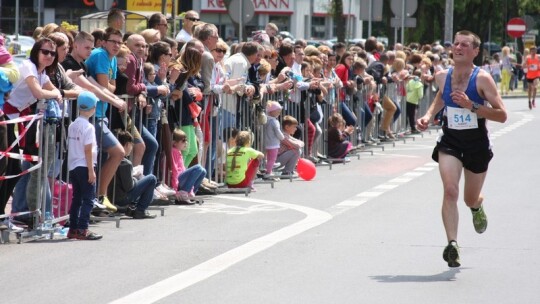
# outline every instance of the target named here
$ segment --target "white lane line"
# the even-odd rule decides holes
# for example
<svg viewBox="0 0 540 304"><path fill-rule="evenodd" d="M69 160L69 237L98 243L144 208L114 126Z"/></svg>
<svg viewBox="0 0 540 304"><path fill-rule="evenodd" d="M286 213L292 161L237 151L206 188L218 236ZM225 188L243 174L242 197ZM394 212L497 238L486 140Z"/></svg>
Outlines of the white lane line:
<svg viewBox="0 0 540 304"><path fill-rule="evenodd" d="M356 197L361 197L370 198L377 197L384 193L385 192L377 191L364 191L364 192L357 194Z"/></svg>
<svg viewBox="0 0 540 304"><path fill-rule="evenodd" d="M390 190L395 188L399 186L400 185L394 184L382 184L380 185L379 185L373 188L375 190Z"/></svg>
<svg viewBox="0 0 540 304"><path fill-rule="evenodd" d="M142 289L116 300L110 303L118 304L121 303L131 304L140 303L153 303L206 279L227 269L236 264L281 242L322 224L332 219L332 215L324 211L298 205L257 199L218 195L217 198L221 198L233 200L266 204L294 210L306 214L305 218L297 222L249 242L224 253L189 269Z"/></svg>

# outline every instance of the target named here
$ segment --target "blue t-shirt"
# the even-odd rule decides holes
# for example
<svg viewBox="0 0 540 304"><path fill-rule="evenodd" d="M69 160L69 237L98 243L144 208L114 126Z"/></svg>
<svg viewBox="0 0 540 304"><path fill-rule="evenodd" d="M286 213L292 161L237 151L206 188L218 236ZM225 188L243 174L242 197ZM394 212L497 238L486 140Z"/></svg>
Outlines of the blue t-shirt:
<svg viewBox="0 0 540 304"><path fill-rule="evenodd" d="M111 60L106 49L102 48L97 48L92 50L91 54L85 62L88 68L88 75L92 77L97 81L97 74L106 74L110 80L115 80L117 72L117 60L115 55ZM100 100L96 106L96 118L104 118L108 107L108 103Z"/></svg>

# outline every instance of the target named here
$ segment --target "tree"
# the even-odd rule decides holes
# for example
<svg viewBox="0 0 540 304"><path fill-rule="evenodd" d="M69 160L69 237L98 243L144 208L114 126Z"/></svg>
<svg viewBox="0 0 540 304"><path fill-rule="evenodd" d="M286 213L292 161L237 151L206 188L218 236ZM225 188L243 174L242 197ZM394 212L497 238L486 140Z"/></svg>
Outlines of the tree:
<svg viewBox="0 0 540 304"><path fill-rule="evenodd" d="M332 0L330 8L330 11L329 11L333 18L334 22L336 26L337 40L340 42L345 42L345 36L346 32L345 27L345 19L343 15L343 0Z"/></svg>

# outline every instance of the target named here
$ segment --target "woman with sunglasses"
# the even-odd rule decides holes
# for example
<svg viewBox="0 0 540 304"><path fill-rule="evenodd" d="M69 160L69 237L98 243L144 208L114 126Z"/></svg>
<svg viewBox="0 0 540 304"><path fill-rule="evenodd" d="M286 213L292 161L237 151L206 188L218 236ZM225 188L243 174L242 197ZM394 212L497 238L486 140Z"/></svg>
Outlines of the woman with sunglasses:
<svg viewBox="0 0 540 304"><path fill-rule="evenodd" d="M62 103L62 98L61 91L54 86L49 78L48 74L54 72L58 63L58 57L56 51L56 44L50 38L41 38L34 45L30 53L29 59L23 61L19 68L20 74L20 79L14 84L10 95L4 105L4 111L8 118L12 119L33 114L36 110L36 102L40 99L54 99ZM38 155L37 138L36 140L37 121L30 126L30 123L20 123L18 129L20 135L28 126L29 128L26 134L12 150L13 152L17 153L20 147L24 150L23 154ZM0 207L4 201L8 199L19 179L20 178L13 178L8 180L3 186L4 190L1 195ZM18 175L21 171L20 161L9 157L6 175ZM8 146L15 142L17 138L14 124L8 124L7 127ZM25 200L13 202L12 207L12 212L19 212L29 210Z"/></svg>

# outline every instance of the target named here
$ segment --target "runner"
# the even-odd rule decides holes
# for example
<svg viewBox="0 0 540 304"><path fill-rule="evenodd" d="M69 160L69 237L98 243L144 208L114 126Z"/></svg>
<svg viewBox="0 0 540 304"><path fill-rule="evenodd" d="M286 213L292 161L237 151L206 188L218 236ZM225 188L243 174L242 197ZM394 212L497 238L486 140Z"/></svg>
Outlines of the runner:
<svg viewBox="0 0 540 304"><path fill-rule="evenodd" d="M487 227L487 218L484 211L481 191L487 172L489 162L493 155L486 125L487 119L503 123L507 117L504 105L491 76L480 68L473 65L473 60L479 54L480 38L475 34L468 31L461 31L456 33L454 43L452 47L455 67L436 73L435 79L440 89L436 96L434 101L424 116L417 120L418 128L423 131L427 128L430 120L434 114L444 109L443 135L439 137L432 156L439 164L439 168L444 190L442 209L442 217L449 245L444 249L443 256L449 267L457 267L461 265L457 240L457 234L459 217L457 203L459 195L459 181L463 170L464 173L464 199L466 204L472 211L474 227L477 233L483 233Z"/></svg>
<svg viewBox="0 0 540 304"><path fill-rule="evenodd" d="M526 77L528 84L528 104L530 110L535 106L535 99L537 91L537 87L540 77L540 58L537 54L537 50L536 46L530 47L530 55L526 57L524 69L528 72L526 72Z"/></svg>

